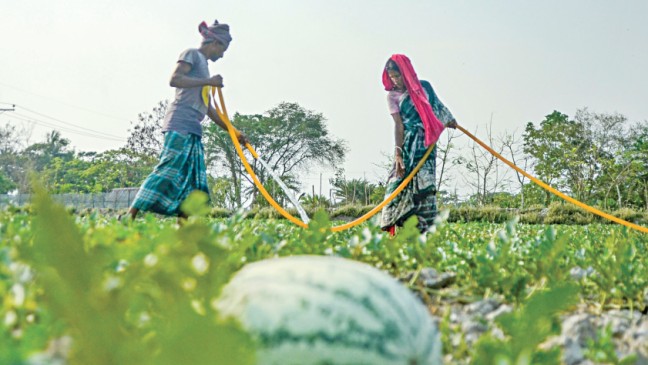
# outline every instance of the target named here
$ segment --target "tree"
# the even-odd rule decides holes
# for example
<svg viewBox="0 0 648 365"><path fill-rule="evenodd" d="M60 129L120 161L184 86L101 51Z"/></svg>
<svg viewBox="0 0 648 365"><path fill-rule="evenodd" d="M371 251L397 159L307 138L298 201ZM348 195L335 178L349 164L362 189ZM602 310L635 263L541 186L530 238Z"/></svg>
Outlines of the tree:
<svg viewBox="0 0 648 365"><path fill-rule="evenodd" d="M474 142L471 142L470 155L468 158L462 156L458 159L459 163L464 165L466 169L474 178L467 178L466 183L474 188L476 192L475 197L478 205L483 205L492 202L492 194L500 190L506 181L506 172L500 174L500 166L501 164L497 158L489 152ZM487 131L487 144L497 152L501 154L504 148L503 143L499 143L496 147L496 140L492 133L492 119Z"/></svg>
<svg viewBox="0 0 648 365"><path fill-rule="evenodd" d="M54 193L93 193L108 192L115 188L138 187L150 172L156 160L146 155L139 155L130 150L124 148L119 150L110 150L102 153L90 152L82 152L67 160L60 158L54 158L42 172L44 178L50 191Z"/></svg>
<svg viewBox="0 0 648 365"><path fill-rule="evenodd" d="M21 192L29 191L27 171L28 163L27 157L23 152L24 147L29 136L30 132L25 129L20 129L13 125L7 124L0 128L0 176L1 184L0 193L6 193L15 189Z"/></svg>
<svg viewBox="0 0 648 365"><path fill-rule="evenodd" d="M523 146L516 136L515 131L511 134L505 134L502 140L503 147L507 151L512 163L520 168L524 171L528 171L531 166L531 161L529 156L524 154ZM519 186L520 204L519 208L524 209L525 205L525 191L524 186L527 180L526 176L515 170L515 176Z"/></svg>
<svg viewBox="0 0 648 365"><path fill-rule="evenodd" d="M63 138L59 131L54 130L47 134L45 142L34 143L25 148L20 154L24 157L20 159L21 164L20 169L20 177L21 181L17 183L20 192L28 192L30 189L30 180L29 176L31 172L41 173L50 167L52 163L60 164L74 159L75 152L69 149L70 140Z"/></svg>
<svg viewBox="0 0 648 365"><path fill-rule="evenodd" d="M349 180L344 177L342 170L338 170L334 178L329 180L334 189L335 198L338 200L340 205L353 204L357 204L366 205L378 203L384 199L385 189L384 183L378 186L365 179L351 179Z"/></svg>
<svg viewBox="0 0 648 365"><path fill-rule="evenodd" d="M564 172L569 170L570 162L576 154L581 143L582 129L578 123L569 120L568 116L557 111L555 111L548 115L540 122L540 126L536 129L533 123L528 123L523 136L524 140L524 152L535 158L534 170L537 177L546 183L560 189L568 185L568 181L564 176ZM548 205L552 196L548 190L545 194L545 204Z"/></svg>
<svg viewBox="0 0 648 365"><path fill-rule="evenodd" d="M619 113L594 113L585 108L577 111L574 120L570 120L566 115L555 112L547 116L538 129L531 124L527 125L525 137L525 150L536 159L535 170L551 184L552 180L558 188L563 188L576 199L588 204L601 205L605 208L622 207L637 173L635 161L628 153L631 148L633 135L629 133L627 118ZM550 195L547 191L547 202ZM638 131L635 135L641 135Z"/></svg>
<svg viewBox="0 0 648 365"><path fill-rule="evenodd" d="M210 198L213 205L220 207L229 209L233 209L237 208L237 204L236 197L232 195L232 189L233 182L226 176L221 176L215 177L208 176L208 180L210 192Z"/></svg>
<svg viewBox="0 0 648 365"><path fill-rule="evenodd" d="M24 151L33 165L33 169L38 172L42 171L54 158L59 158L65 161L72 159L74 155L74 151L67 149L70 144L70 140L62 137L61 133L55 130L54 130L46 135L46 141L41 143L36 143L29 146Z"/></svg>
<svg viewBox="0 0 648 365"><path fill-rule="evenodd" d="M346 149L343 141L330 137L324 115L306 109L295 103L284 102L261 115L257 114L249 115L235 114L233 124L245 133L259 155L282 180L291 176L297 176L304 168L316 165L325 166L337 166L343 161ZM237 205L243 205L240 196L244 179L249 187L252 183L251 178L244 174L242 165L227 134L214 126L210 126L204 130L204 139L206 162L210 171L223 171L217 167L224 168L233 183L234 194L237 198ZM270 176L254 159L252 166L260 181L265 184ZM252 201L256 200L257 190L252 188Z"/></svg>
<svg viewBox="0 0 648 365"><path fill-rule="evenodd" d="M0 194L6 194L12 191L16 188L16 184L7 176L3 173L5 172L0 171Z"/></svg>
<svg viewBox="0 0 648 365"><path fill-rule="evenodd" d="M282 206L286 206L286 204L292 204L286 193L274 179L264 179L263 182L264 187L277 203ZM271 205L261 194L257 194L257 189L256 185L249 185L244 190L248 196L252 196L253 198L252 204L261 207L267 207ZM296 193L298 192L300 184L296 176L290 174L286 174L280 177L285 186L289 189L289 193L292 194L295 199L297 199Z"/></svg>
<svg viewBox="0 0 648 365"><path fill-rule="evenodd" d="M625 157L628 162L630 167L627 176L628 178L627 189L624 189L629 203L637 207L648 210L648 122L644 121L643 123L638 124L631 129L629 144Z"/></svg>
<svg viewBox="0 0 648 365"><path fill-rule="evenodd" d="M449 179L449 174L454 167L460 164L460 160L456 158L452 158L452 151L455 146L452 142L457 137L454 133L454 130L445 129L447 132L445 133L446 139L443 143L438 142L436 158L437 158L437 167L436 171L437 179L436 183L437 195L439 200L439 204L443 204L445 195L440 193L443 191L444 186Z"/></svg>
<svg viewBox="0 0 648 365"><path fill-rule="evenodd" d="M164 144L164 136L161 131L162 127L162 123L166 115L168 108L168 101L164 100L159 102L157 106L152 109L152 112L146 112L138 114L138 121L134 125L127 140L126 148L127 148L138 154L154 157L158 157Z"/></svg>

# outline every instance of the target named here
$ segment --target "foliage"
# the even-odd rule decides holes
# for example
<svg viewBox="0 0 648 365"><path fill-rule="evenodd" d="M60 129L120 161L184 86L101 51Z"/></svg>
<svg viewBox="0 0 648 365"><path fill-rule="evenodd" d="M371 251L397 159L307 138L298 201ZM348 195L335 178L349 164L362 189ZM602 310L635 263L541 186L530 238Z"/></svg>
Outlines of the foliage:
<svg viewBox="0 0 648 365"><path fill-rule="evenodd" d="M93 193L108 192L113 189L139 186L151 171L156 161L154 158L125 149L111 150L99 154L93 153L80 153L67 161L60 158L54 158L42 172L42 177L47 183L48 189L54 193Z"/></svg>
<svg viewBox="0 0 648 365"><path fill-rule="evenodd" d="M330 183L333 187L336 201L340 205L353 205L358 204L363 205L376 204L383 201L386 188L383 186L378 186L365 179L346 179L343 174L342 170L338 170L334 178L330 179Z"/></svg>
<svg viewBox="0 0 648 365"><path fill-rule="evenodd" d="M496 321L506 336L503 340L497 339L490 335L483 336L477 344L472 364L477 365L503 364L518 365L543 364L547 365L560 363L560 352L555 349L547 351L539 350L538 346L548 337L560 333L560 325L556 317L558 313L577 303L578 299L578 288L573 284L566 284L544 291L534 293L527 302L512 313L507 313L497 317Z"/></svg>
<svg viewBox="0 0 648 365"><path fill-rule="evenodd" d="M483 222L504 223L510 220L514 217L516 212L513 210L506 210L492 205L478 207L470 206L463 206L450 209L450 215L449 220L453 222Z"/></svg>
<svg viewBox="0 0 648 365"><path fill-rule="evenodd" d="M330 137L324 115L306 109L295 103L284 102L269 110L264 114L245 115L236 113L233 119L233 124L244 133L259 155L280 178L293 190L297 190L299 185L296 175L307 166L318 165L337 165L343 161L346 150L343 141ZM226 171L232 184L233 194L237 200L237 207L242 206L241 193L244 189L242 179L247 179L253 203L264 205L265 203L260 197L257 201L258 193L249 177L243 173L243 166L235 151L229 136L226 132L212 124L204 130L204 140L207 166L213 170ZM264 170L256 160L250 159L255 172L263 184L273 184L268 172ZM274 190L280 201L284 199L281 189Z"/></svg>
<svg viewBox="0 0 648 365"><path fill-rule="evenodd" d="M537 177L579 200L591 205L597 205L610 209L632 206L640 208L648 207L648 186L646 177L646 143L648 132L648 124L644 123L630 125L626 117L617 113L608 114L591 112L586 108L577 111L573 119L557 111L547 115L537 128L532 122L527 124L524 136L524 151L534 158L534 169ZM544 204L548 206L551 196L547 191Z"/></svg>
<svg viewBox="0 0 648 365"><path fill-rule="evenodd" d="M23 364L58 339L73 338L71 360L98 365L110 360L119 364L214 363L220 343L232 349L252 346L233 324L220 322L210 303L233 272L246 263L279 256L307 254L339 256L365 262L401 279L426 267L457 274L455 282L442 292L411 285L429 305L443 296L472 301L487 297L501 298L516 308L512 315L497 321L507 337L499 340L486 333L476 347L459 346L456 353L489 364L496 356L511 363L529 360L541 364L557 359L558 349L537 350L539 341L558 330L554 315L570 305L573 294L582 304L602 308L610 306L644 310L648 273L648 236L616 225L592 224L587 226L518 224L514 221L499 224L479 222L447 223L442 212L436 225L423 235L416 230L416 218L409 219L393 238L381 231L375 219L347 231L332 233L330 227L334 224L323 211L316 212L308 229L301 229L284 220L248 219L237 213L218 219L193 216L179 227L174 219L160 220L149 214L127 225L92 211L77 217L50 203L41 193L33 210L0 210L0 319L0 364ZM184 205L190 214L216 214L206 209L203 195ZM570 269L592 267L593 273L576 280L570 278ZM233 339L228 345L219 335ZM245 357L232 363L245 363Z"/></svg>
<svg viewBox="0 0 648 365"><path fill-rule="evenodd" d="M580 267L592 267L596 273L589 278L603 296L601 300L618 302L641 303L644 292L648 285L648 277L644 274L648 272L648 260L640 259L648 254L648 247L630 238L631 234L626 231L612 233L595 241L583 241L583 248L584 254L576 256L575 260ZM648 303L643 303L641 310L645 309Z"/></svg>
<svg viewBox="0 0 648 365"><path fill-rule="evenodd" d="M145 235L152 227L143 226L139 243L124 235L126 227L115 226L116 230L105 230L91 222L84 232L78 230L62 208L53 204L40 190L35 203L36 216L32 224L34 233L29 235L30 239L15 246L9 266L20 265L30 272L29 266L37 272L37 281L30 279L19 285L21 294L12 296L9 312L18 317L16 325L27 334L51 328L49 336L71 336L73 347L68 356L70 364L176 364L181 363L204 364L214 363L233 364L254 364L251 340L234 324L221 322L210 304L232 273L240 267L244 244L235 248L217 244L221 240L231 238L230 232L216 232L194 217L180 231L167 228L150 235ZM24 335L4 331L0 348L17 341L22 347ZM186 209L199 211L204 204L195 199L186 201ZM43 348L42 332L36 339L25 343ZM39 317L37 321L29 321L29 315Z"/></svg>
<svg viewBox="0 0 648 365"><path fill-rule="evenodd" d="M153 158L158 156L162 149L164 142L164 137L161 131L163 121L167 112L169 105L168 100L162 100L149 112L143 112L138 115L138 121L135 123L131 122L133 127L127 140L126 148L138 154L144 155Z"/></svg>
<svg viewBox="0 0 648 365"><path fill-rule="evenodd" d="M0 128L0 193L4 194L16 188L21 188L23 184L21 184L25 179L25 166L27 161L25 156L21 153L23 148L21 139L23 139L26 132L20 130L14 125L7 124Z"/></svg>
<svg viewBox="0 0 648 365"><path fill-rule="evenodd" d="M8 177L1 171L0 172L0 194L6 194L10 192L16 188L16 184Z"/></svg>
<svg viewBox="0 0 648 365"><path fill-rule="evenodd" d="M588 339L587 348L585 351L585 358L589 359L595 362L616 365L628 365L637 364L637 355L630 355L620 359L616 352L613 340L613 334L611 324L597 331L596 339Z"/></svg>

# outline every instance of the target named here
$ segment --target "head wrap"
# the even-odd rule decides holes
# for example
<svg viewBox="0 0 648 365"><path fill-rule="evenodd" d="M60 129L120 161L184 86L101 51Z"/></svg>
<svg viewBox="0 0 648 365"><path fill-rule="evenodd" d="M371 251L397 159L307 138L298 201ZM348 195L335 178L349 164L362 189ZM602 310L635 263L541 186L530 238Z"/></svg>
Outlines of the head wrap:
<svg viewBox="0 0 648 365"><path fill-rule="evenodd" d="M203 21L199 26L199 31L203 38L203 43L218 41L224 45L227 48L232 40L229 30L229 26L226 24L219 24L216 19L213 24L214 25L209 26Z"/></svg>
<svg viewBox="0 0 648 365"><path fill-rule="evenodd" d="M389 58L397 64L407 90L414 105L422 121L425 132L425 146L436 143L444 128L443 124L435 115L423 88L418 78L408 57L401 54L394 54ZM386 91L391 91L394 87L385 67L383 71L382 80Z"/></svg>

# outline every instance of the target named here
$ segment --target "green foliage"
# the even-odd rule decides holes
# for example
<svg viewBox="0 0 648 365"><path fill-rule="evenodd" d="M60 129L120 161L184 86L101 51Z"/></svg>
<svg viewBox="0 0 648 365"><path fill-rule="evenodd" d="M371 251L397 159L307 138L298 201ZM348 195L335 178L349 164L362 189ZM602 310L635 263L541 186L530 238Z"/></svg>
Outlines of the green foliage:
<svg viewBox="0 0 648 365"><path fill-rule="evenodd" d="M226 218L231 216L233 212L228 209L217 207L213 207L210 212L209 215L210 218Z"/></svg>
<svg viewBox="0 0 648 365"><path fill-rule="evenodd" d="M349 217L356 218L361 216L369 212L375 206L348 205L344 205L339 207L333 208L330 213L332 218L341 217Z"/></svg>
<svg viewBox="0 0 648 365"><path fill-rule="evenodd" d="M545 219L545 224L579 224L584 225L594 223L600 221L599 217L573 204L561 202L551 203L548 209L547 215Z"/></svg>
<svg viewBox="0 0 648 365"><path fill-rule="evenodd" d="M107 192L117 188L138 186L151 171L155 163L154 159L145 155L138 154L128 150L123 149L107 151L99 154L93 153L80 153L68 159L54 158L44 167L41 174L50 192L55 193L96 193Z"/></svg>
<svg viewBox="0 0 648 365"><path fill-rule="evenodd" d="M242 253L214 244L218 235L204 223L194 219L177 231L165 230L159 236L141 240L139 247L127 242L119 249L110 244L123 235L121 231L105 232L95 225L90 231L100 230L89 241L75 226L62 207L53 204L42 190L38 190L35 202L35 210L33 243L25 242L17 247L22 259L38 272L37 282L43 297L37 297L43 306L39 310L52 315L57 320L48 324L60 329L51 334L55 336L65 334L72 337L73 347L69 357L70 364L176 364L180 363L203 364L219 363L228 364L254 364L252 342L234 323L221 323L210 304L232 273L241 266ZM186 204L189 213L201 213L200 206L204 199L197 195Z"/></svg>
<svg viewBox="0 0 648 365"><path fill-rule="evenodd" d="M544 299L570 281L582 293L581 302L599 307L613 306L642 310L648 273L648 236L616 225L596 224L585 226L516 224L515 220L500 224L482 222L456 223L445 222L441 213L439 223L422 236L416 228L416 218L412 218L392 237L381 231L376 218L350 230L333 233L330 228L334 225L324 211L310 212L312 220L307 229L300 228L285 220L250 219L239 212L225 214L225 218L207 218L204 214L214 214L214 209L204 209L205 196L197 195L184 204L191 216L179 227L175 219L160 219L147 214L131 223L123 224L94 210L72 217L65 210L50 203L40 194L34 211L10 209L0 211L0 316L0 364L22 364L34 353L42 352L51 340L70 337L74 340L71 357L77 364L96 353L120 364L201 363L228 363L217 356L238 356L235 349L249 352L250 341L232 324L220 322L211 304L230 275L246 263L274 257L304 254L340 256L368 263L398 278L404 278L427 267L456 273L456 281L447 288L434 290L420 286L414 277L407 282L429 305L437 305L440 297L451 297L464 302L489 297L502 298L518 307L516 320L499 324L508 331L504 341L485 334L482 345L469 347L462 341L451 351L456 359L483 359L491 352L512 363L529 358L535 363L549 363L558 356L558 350L538 351L536 344L540 337L553 332L551 316L529 303L541 294ZM592 269L594 273L577 281L570 278L569 272L575 266ZM521 337L515 334L523 331L537 332L538 337ZM444 337L458 330L445 323ZM219 344L231 348L232 352L219 352ZM109 354L98 346L115 349ZM232 363L246 363L244 357ZM102 364L92 358L91 364Z"/></svg>
<svg viewBox="0 0 648 365"><path fill-rule="evenodd" d="M262 114L245 115L236 113L233 118L233 125L244 133L259 155L291 189L295 189L300 185L296 178L297 172L309 166L318 165L338 165L343 161L346 150L344 142L330 135L324 116L311 110L307 110L298 104L284 102ZM259 199L254 202L263 206L267 204L243 174L243 167L228 134L213 124L204 130L203 142L205 147L206 163L209 169L221 170L226 174L231 186L228 192L236 204L235 209L242 206L241 194L248 186L250 195ZM252 161L252 167L262 183L273 196L283 205L285 198L280 188L273 187L274 183L265 170L256 161Z"/></svg>
<svg viewBox="0 0 648 365"><path fill-rule="evenodd" d="M647 209L648 205L646 192L646 160L648 126L646 122L640 123L630 126L626 117L617 113L593 113L586 108L577 111L573 119L557 111L546 116L537 127L532 123L527 124L524 135L524 151L534 159L534 171L536 176L550 185L589 205L597 204L607 209L616 209L626 206ZM548 205L553 198L550 193L545 192L544 204ZM529 197L535 201L536 197Z"/></svg>
<svg viewBox="0 0 648 365"><path fill-rule="evenodd" d="M645 309L648 304L643 302L642 298L644 291L648 286L648 249L644 237L638 235L625 229L618 232L614 232L593 241L583 241L583 248L584 254L577 256L576 260L581 267L592 267L596 273L588 278L588 282L595 284L601 296L601 301L613 301L619 303L629 302L631 306L635 303L639 303L641 311Z"/></svg>
<svg viewBox="0 0 648 365"><path fill-rule="evenodd" d="M0 172L0 194L6 194L11 191L15 189L17 186L13 181L1 171Z"/></svg>
<svg viewBox="0 0 648 365"><path fill-rule="evenodd" d="M484 206L480 207L470 206L463 206L456 208L450 209L450 214L449 221L454 222L480 222L503 223L511 220L515 215L515 211L504 209L494 206Z"/></svg>
<svg viewBox="0 0 648 365"><path fill-rule="evenodd" d="M648 216L646 212L636 211L630 208L621 208L614 211L609 214L629 222L635 222L639 224L648 222Z"/></svg>
<svg viewBox="0 0 648 365"><path fill-rule="evenodd" d="M379 187L365 179L347 179L343 176L341 171L339 170L334 179L329 180L334 189L335 197L341 205L365 205L376 204L382 202L384 198L385 188L384 186Z"/></svg>
<svg viewBox="0 0 648 365"><path fill-rule="evenodd" d="M556 335L560 333L560 325L557 318L558 313L565 310L578 302L578 287L573 284L563 284L548 290L534 293L525 303L513 312L501 315L496 320L506 337L502 340L489 335L483 336L477 343L474 356L471 363L475 365L505 364L516 365L544 364L551 365L560 363L560 351L555 349L546 351L539 350L538 346L551 335Z"/></svg>
<svg viewBox="0 0 648 365"><path fill-rule="evenodd" d="M597 336L593 339L588 339L587 343L587 347L584 353L584 357L597 363L601 363L617 365L630 365L637 364L637 355L630 355L620 359L619 358L616 352L613 338L613 334L611 324L597 331Z"/></svg>
<svg viewBox="0 0 648 365"><path fill-rule="evenodd" d="M191 192L185 201L183 201L180 207L181 211L188 216L204 216L208 215L211 211L208 205L209 199L208 194L202 191L194 190L196 191Z"/></svg>

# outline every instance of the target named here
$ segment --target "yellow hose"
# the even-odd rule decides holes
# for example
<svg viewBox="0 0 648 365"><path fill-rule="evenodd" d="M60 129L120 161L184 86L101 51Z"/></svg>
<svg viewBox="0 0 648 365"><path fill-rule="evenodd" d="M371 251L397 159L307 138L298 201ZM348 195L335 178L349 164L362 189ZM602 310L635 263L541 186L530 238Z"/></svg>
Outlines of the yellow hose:
<svg viewBox="0 0 648 365"><path fill-rule="evenodd" d="M525 176L538 185L549 192L590 212L609 220L648 234L648 228L634 224L601 211L566 195L534 177L505 158L469 132L464 128L458 125L457 128L503 162ZM260 182L247 160L238 139L240 133L232 125L227 114L221 88L219 86L218 91L220 103L224 111L221 111L215 100L214 89L212 89L212 94L215 108L220 118L226 125L231 138L245 168L252 178L255 184L261 193L272 206L287 219L301 227L306 228L307 224L295 217L285 210L273 199ZM341 225L332 227L333 233L351 228L362 223L377 213L396 197L407 185L421 168L429 156L435 145L430 145L424 155L414 169L388 197L382 202L364 215L351 222ZM246 142L246 147L251 153L255 159L258 159L258 155L252 146Z"/></svg>
<svg viewBox="0 0 648 365"><path fill-rule="evenodd" d="M594 214L636 230L646 233L648 233L648 228L634 224L601 211L566 195L536 178L532 176L509 161L462 127L461 126L457 126L461 131L487 150L496 157L517 171L522 174L541 187L555 195L584 209Z"/></svg>
<svg viewBox="0 0 648 365"><path fill-rule="evenodd" d="M225 111L224 101L221 88L217 88L221 105L224 107L222 112L215 100L214 90L212 88L212 94L216 111L220 118L226 125L230 136L240 158L246 170L250 175L259 190L269 203L287 219L301 227L306 228L307 226L304 222L293 216L285 210L273 199L260 182L258 178L249 164L240 144L238 140L240 133L234 128ZM403 190L421 168L429 156L435 145L430 145L422 158L412 171L390 195L382 202L364 215L351 222L331 228L333 232L337 232L351 228L362 223L377 213ZM251 145L247 142L246 147L256 159L259 156Z"/></svg>

